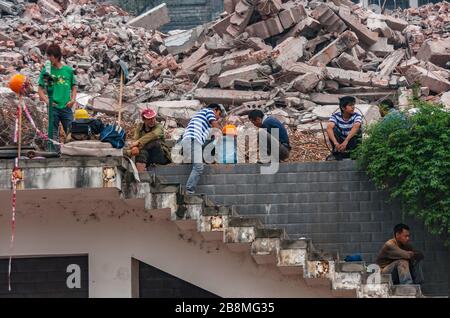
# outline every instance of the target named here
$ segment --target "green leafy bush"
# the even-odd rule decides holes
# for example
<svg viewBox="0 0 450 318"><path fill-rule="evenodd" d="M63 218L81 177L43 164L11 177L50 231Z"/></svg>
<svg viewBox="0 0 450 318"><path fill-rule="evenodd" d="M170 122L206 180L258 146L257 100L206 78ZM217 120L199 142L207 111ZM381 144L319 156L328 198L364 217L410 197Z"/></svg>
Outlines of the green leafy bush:
<svg viewBox="0 0 450 318"><path fill-rule="evenodd" d="M450 243L450 183L450 113L444 110L442 106L414 100L413 106L418 108L418 112L413 115L408 115L404 113L390 114L380 122L370 127L367 132L368 136L354 154L360 167L365 170L378 187L388 191L392 199L398 199L402 202L403 210L407 213L414 215L423 220L432 234L445 236L447 244Z"/></svg>

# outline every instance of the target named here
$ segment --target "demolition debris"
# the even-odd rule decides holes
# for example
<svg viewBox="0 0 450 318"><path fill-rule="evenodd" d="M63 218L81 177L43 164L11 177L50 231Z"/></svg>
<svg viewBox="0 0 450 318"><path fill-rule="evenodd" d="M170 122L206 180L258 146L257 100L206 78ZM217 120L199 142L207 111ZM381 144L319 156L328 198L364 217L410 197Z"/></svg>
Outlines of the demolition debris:
<svg viewBox="0 0 450 318"><path fill-rule="evenodd" d="M185 126L193 113L209 102L223 102L236 122L246 123L249 110L259 109L280 119L287 124L292 135L309 140L314 136L317 140L311 150L322 147L320 154L327 148L321 141L321 121L325 124L329 115L338 109L338 98L345 95L354 95L367 124L379 120L378 104L385 99L404 101L405 96L412 96L412 88L418 86L425 98L441 101L449 107L450 73L450 7L448 1L379 15L348 0L316 1L248 0L224 0L225 11L217 20L190 30L180 30L163 33L156 29L170 21L167 7L163 4L135 18L115 5L99 3L89 0L38 0L37 3L1 0L0 5L1 16L0 37L0 83L3 87L13 73L22 72L35 83L45 61L45 50L49 42L59 43L63 49L64 62L76 69L79 91L78 106L90 109L103 118L114 118L118 111L119 61L126 61L129 69L129 78L124 91L124 120L129 132L139 118L139 111L147 107L153 107L169 130ZM28 99L29 107L45 117L45 109L34 94ZM7 91L0 90L0 100L11 99ZM323 160L323 155L312 155L307 159ZM294 154L299 161L308 156ZM0 136L2 144L7 137Z"/></svg>

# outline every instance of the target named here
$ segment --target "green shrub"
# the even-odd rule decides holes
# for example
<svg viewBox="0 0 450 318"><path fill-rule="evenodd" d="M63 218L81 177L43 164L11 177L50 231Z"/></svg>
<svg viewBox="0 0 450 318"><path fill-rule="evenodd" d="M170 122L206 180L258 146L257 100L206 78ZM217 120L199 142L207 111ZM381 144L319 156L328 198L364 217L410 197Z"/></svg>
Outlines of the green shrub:
<svg viewBox="0 0 450 318"><path fill-rule="evenodd" d="M402 113L391 115L368 129L367 137L354 154L359 166L364 169L379 188L388 191L392 199L399 199L402 203L403 211L422 219L432 234L447 236L447 244L450 243L450 183L450 112L446 112L442 106L414 100L413 106L418 108L418 112L413 115Z"/></svg>

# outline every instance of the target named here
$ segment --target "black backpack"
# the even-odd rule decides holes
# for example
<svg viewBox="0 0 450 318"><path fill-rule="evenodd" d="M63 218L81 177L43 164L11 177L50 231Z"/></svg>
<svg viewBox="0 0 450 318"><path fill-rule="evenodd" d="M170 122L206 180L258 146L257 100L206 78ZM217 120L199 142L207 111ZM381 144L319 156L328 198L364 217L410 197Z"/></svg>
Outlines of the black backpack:
<svg viewBox="0 0 450 318"><path fill-rule="evenodd" d="M92 136L92 130L91 125L89 121L81 120L74 120L76 121L72 121L70 128L70 133L73 135L84 135L90 137Z"/></svg>

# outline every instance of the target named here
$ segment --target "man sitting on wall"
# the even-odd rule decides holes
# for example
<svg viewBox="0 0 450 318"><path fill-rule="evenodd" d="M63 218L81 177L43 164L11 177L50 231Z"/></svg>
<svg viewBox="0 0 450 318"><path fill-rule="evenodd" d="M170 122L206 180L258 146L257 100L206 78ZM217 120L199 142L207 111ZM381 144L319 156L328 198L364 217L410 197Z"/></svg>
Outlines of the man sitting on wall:
<svg viewBox="0 0 450 318"><path fill-rule="evenodd" d="M156 121L156 112L151 109L146 109L141 112L142 122L135 130L131 147L124 152L129 156L136 156L136 167L139 172L145 172L147 168L150 164L160 164L164 165L171 162L170 150L168 146L165 142L164 130L162 125Z"/></svg>
<svg viewBox="0 0 450 318"><path fill-rule="evenodd" d="M356 101L354 97L350 96L346 96L339 99L340 112L335 113L330 117L327 129L328 136L333 147L332 153L326 160L341 160L350 156L350 151L354 150L361 142L362 135L361 130L362 120L362 116L354 111Z"/></svg>
<svg viewBox="0 0 450 318"><path fill-rule="evenodd" d="M273 140L279 144L279 160L281 161L288 160L291 148L289 141L289 137L286 129L282 123L277 119L273 117L265 115L261 110L255 109L250 112L248 116L250 121L258 128L262 128L261 133L266 134L268 155L271 155L271 147ZM277 128L278 132L278 140L274 140L272 137L272 135Z"/></svg>
<svg viewBox="0 0 450 318"><path fill-rule="evenodd" d="M410 238L410 230L408 226L404 224L397 224L394 228L394 237L385 243L378 256L376 263L381 267L381 274L392 274L392 277L394 284L423 284L423 276L420 262L424 257L422 253L416 250L409 244Z"/></svg>

